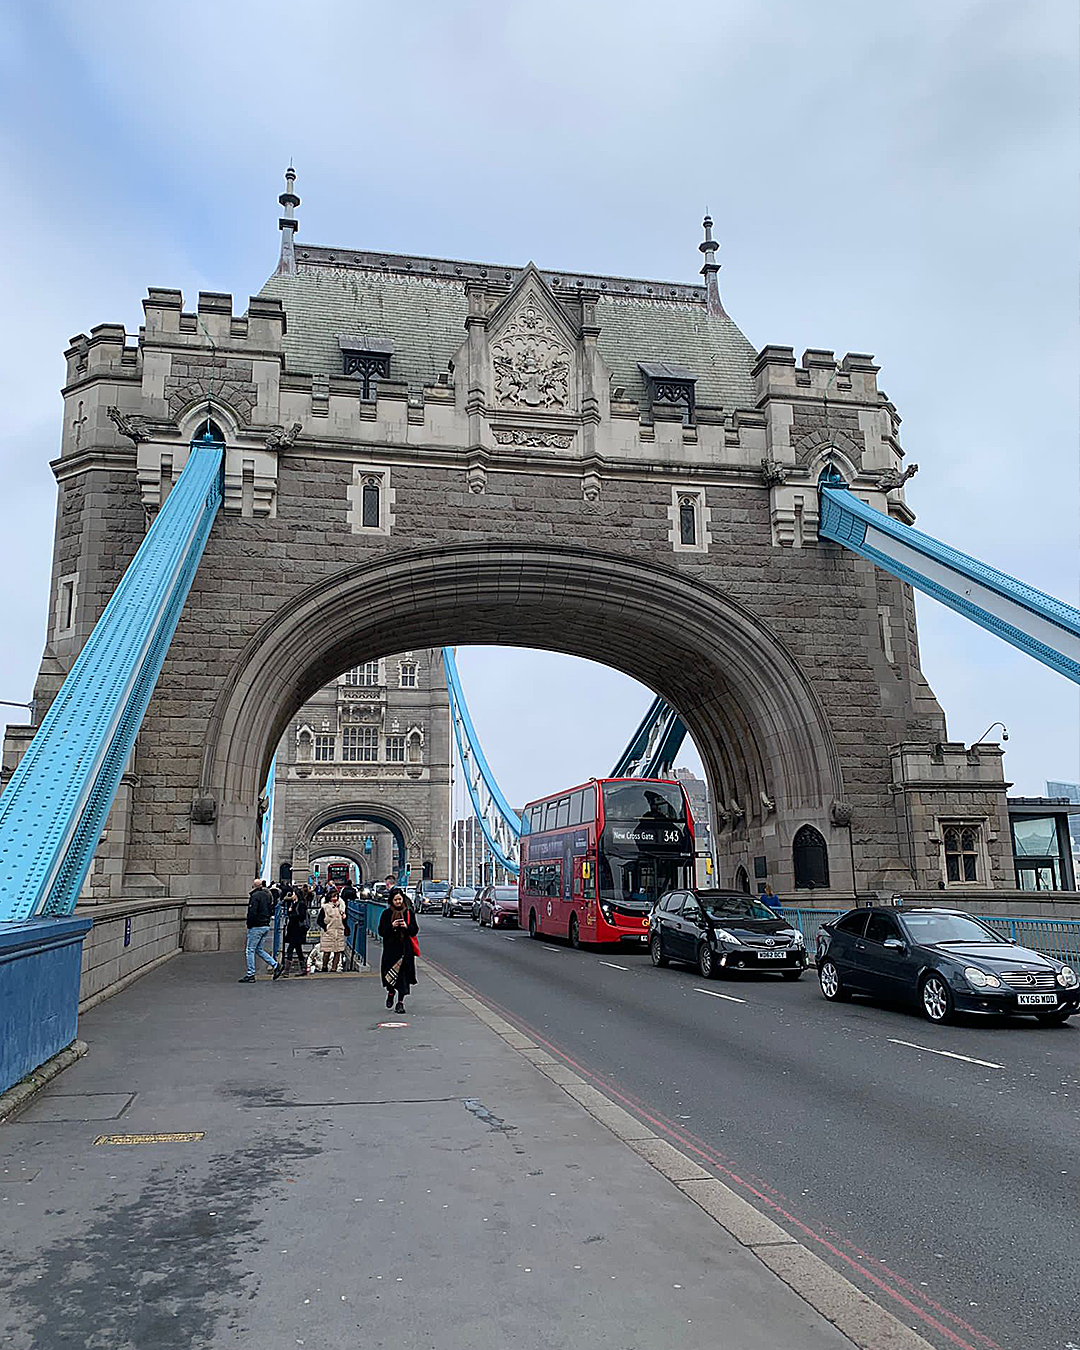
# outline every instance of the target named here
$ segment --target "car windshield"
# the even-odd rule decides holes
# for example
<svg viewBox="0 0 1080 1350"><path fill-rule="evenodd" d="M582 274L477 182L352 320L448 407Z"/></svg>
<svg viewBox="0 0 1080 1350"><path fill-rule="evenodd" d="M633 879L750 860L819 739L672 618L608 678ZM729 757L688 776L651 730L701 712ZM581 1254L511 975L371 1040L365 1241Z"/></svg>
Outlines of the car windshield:
<svg viewBox="0 0 1080 1350"><path fill-rule="evenodd" d="M497 886L494 892L495 898L500 901L512 901L516 902L518 898L518 892L516 887L506 886Z"/></svg>
<svg viewBox="0 0 1080 1350"><path fill-rule="evenodd" d="M471 888L453 888L450 892L451 898L460 899L473 898L475 891Z"/></svg>
<svg viewBox="0 0 1080 1350"><path fill-rule="evenodd" d="M768 919L775 919L777 916L773 910L749 896L733 895L711 896L707 893L698 893L698 899L707 912L714 917Z"/></svg>
<svg viewBox="0 0 1080 1350"><path fill-rule="evenodd" d="M995 934L975 919L963 915L942 913L909 913L902 914L902 922L912 940L921 945L948 943L969 943L992 944L1008 940Z"/></svg>

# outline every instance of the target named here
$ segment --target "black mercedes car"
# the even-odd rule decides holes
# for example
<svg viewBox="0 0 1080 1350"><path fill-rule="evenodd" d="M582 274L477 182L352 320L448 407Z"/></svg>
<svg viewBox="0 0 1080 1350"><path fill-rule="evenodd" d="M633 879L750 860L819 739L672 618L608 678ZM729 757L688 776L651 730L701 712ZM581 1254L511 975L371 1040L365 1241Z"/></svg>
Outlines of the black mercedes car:
<svg viewBox="0 0 1080 1350"><path fill-rule="evenodd" d="M793 981L800 977L808 962L802 934L763 903L744 893L713 890L675 890L662 895L652 908L649 919L649 944L653 965L666 966L671 959L694 965L705 979L736 971L774 971Z"/></svg>
<svg viewBox="0 0 1080 1350"><path fill-rule="evenodd" d="M956 1012L979 1014L1031 1014L1045 1024L1061 1024L1080 1009L1080 979L1069 965L1008 941L983 922L962 912L936 908L871 907L853 910L821 927L815 958L822 995L829 1001L845 1000L853 993L871 994L890 1000L916 1003L931 1022L946 1023Z"/></svg>

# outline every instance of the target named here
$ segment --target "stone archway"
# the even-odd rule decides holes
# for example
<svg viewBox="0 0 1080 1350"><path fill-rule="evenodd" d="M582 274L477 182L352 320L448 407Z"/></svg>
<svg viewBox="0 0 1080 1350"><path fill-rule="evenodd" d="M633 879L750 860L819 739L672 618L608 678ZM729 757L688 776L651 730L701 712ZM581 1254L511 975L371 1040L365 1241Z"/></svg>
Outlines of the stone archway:
<svg viewBox="0 0 1080 1350"><path fill-rule="evenodd" d="M479 543L413 550L349 568L310 586L284 605L260 627L236 661L212 711L204 744L200 796L211 803L216 821L212 864L240 878L248 868L247 824L277 741L297 707L344 668L406 648L462 644L517 645L565 652L616 667L660 694L679 711L703 757L716 805L718 852L723 857L727 838L745 857L748 845L779 860L787 854L794 825L814 820L828 837L830 804L843 796L839 756L820 700L784 642L763 621L717 588L676 570L628 557L577 548ZM237 841L223 851L222 837Z"/></svg>
<svg viewBox="0 0 1080 1350"><path fill-rule="evenodd" d="M397 844L399 857L406 860L411 869L419 873L422 862L417 853L418 834L411 821L401 811L382 803L374 803L362 800L345 800L319 808L306 819L298 832L292 846L293 871L306 867L319 856L329 856L330 850L357 863L363 871L369 871L374 866L371 858L364 859L358 852L338 843L323 845L321 853L316 851L315 837L322 831L334 825L349 822L362 822L382 827L389 832Z"/></svg>
<svg viewBox="0 0 1080 1350"><path fill-rule="evenodd" d="M321 847L313 847L308 856L308 874L315 863L324 859L333 859L342 858L354 864L358 870L358 880L362 883L365 879L365 869L367 865L362 854L344 845L334 844ZM300 874L294 868L294 880Z"/></svg>

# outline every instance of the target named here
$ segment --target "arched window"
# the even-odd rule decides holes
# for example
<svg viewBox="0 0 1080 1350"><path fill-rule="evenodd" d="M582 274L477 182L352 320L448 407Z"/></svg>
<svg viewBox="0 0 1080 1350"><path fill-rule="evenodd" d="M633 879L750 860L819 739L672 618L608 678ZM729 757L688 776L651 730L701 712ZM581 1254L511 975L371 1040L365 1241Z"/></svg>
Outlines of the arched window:
<svg viewBox="0 0 1080 1350"><path fill-rule="evenodd" d="M203 440L208 434L211 440L221 445L225 445L225 437L218 424L208 417L197 425L192 439L196 444Z"/></svg>
<svg viewBox="0 0 1080 1350"><path fill-rule="evenodd" d="M822 835L813 826L805 825L796 832L793 843L793 858L794 884L797 889L817 889L830 887L827 846Z"/></svg>
<svg viewBox="0 0 1080 1350"><path fill-rule="evenodd" d="M737 870L735 877L735 890L749 895L751 891L750 879L746 867L740 865Z"/></svg>
<svg viewBox="0 0 1080 1350"><path fill-rule="evenodd" d="M978 869L979 837L977 828L973 826L950 826L943 831L946 869L946 877L949 882L972 882L978 879Z"/></svg>

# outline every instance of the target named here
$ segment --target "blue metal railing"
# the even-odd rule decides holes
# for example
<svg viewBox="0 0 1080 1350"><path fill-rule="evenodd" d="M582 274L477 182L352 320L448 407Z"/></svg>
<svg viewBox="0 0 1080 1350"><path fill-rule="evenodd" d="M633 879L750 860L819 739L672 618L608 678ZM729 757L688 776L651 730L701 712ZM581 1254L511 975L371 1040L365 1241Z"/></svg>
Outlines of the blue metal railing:
<svg viewBox="0 0 1080 1350"><path fill-rule="evenodd" d="M63 916L72 912L96 850L222 498L223 446L208 436L192 445L185 467L156 516L0 798L0 921L19 921L42 915Z"/></svg>
<svg viewBox="0 0 1080 1350"><path fill-rule="evenodd" d="M1080 968L1080 920L1020 918L986 915L973 915L1009 940L1044 955ZM802 933L809 952L814 953L821 925L847 912L839 909L782 908L778 912Z"/></svg>

